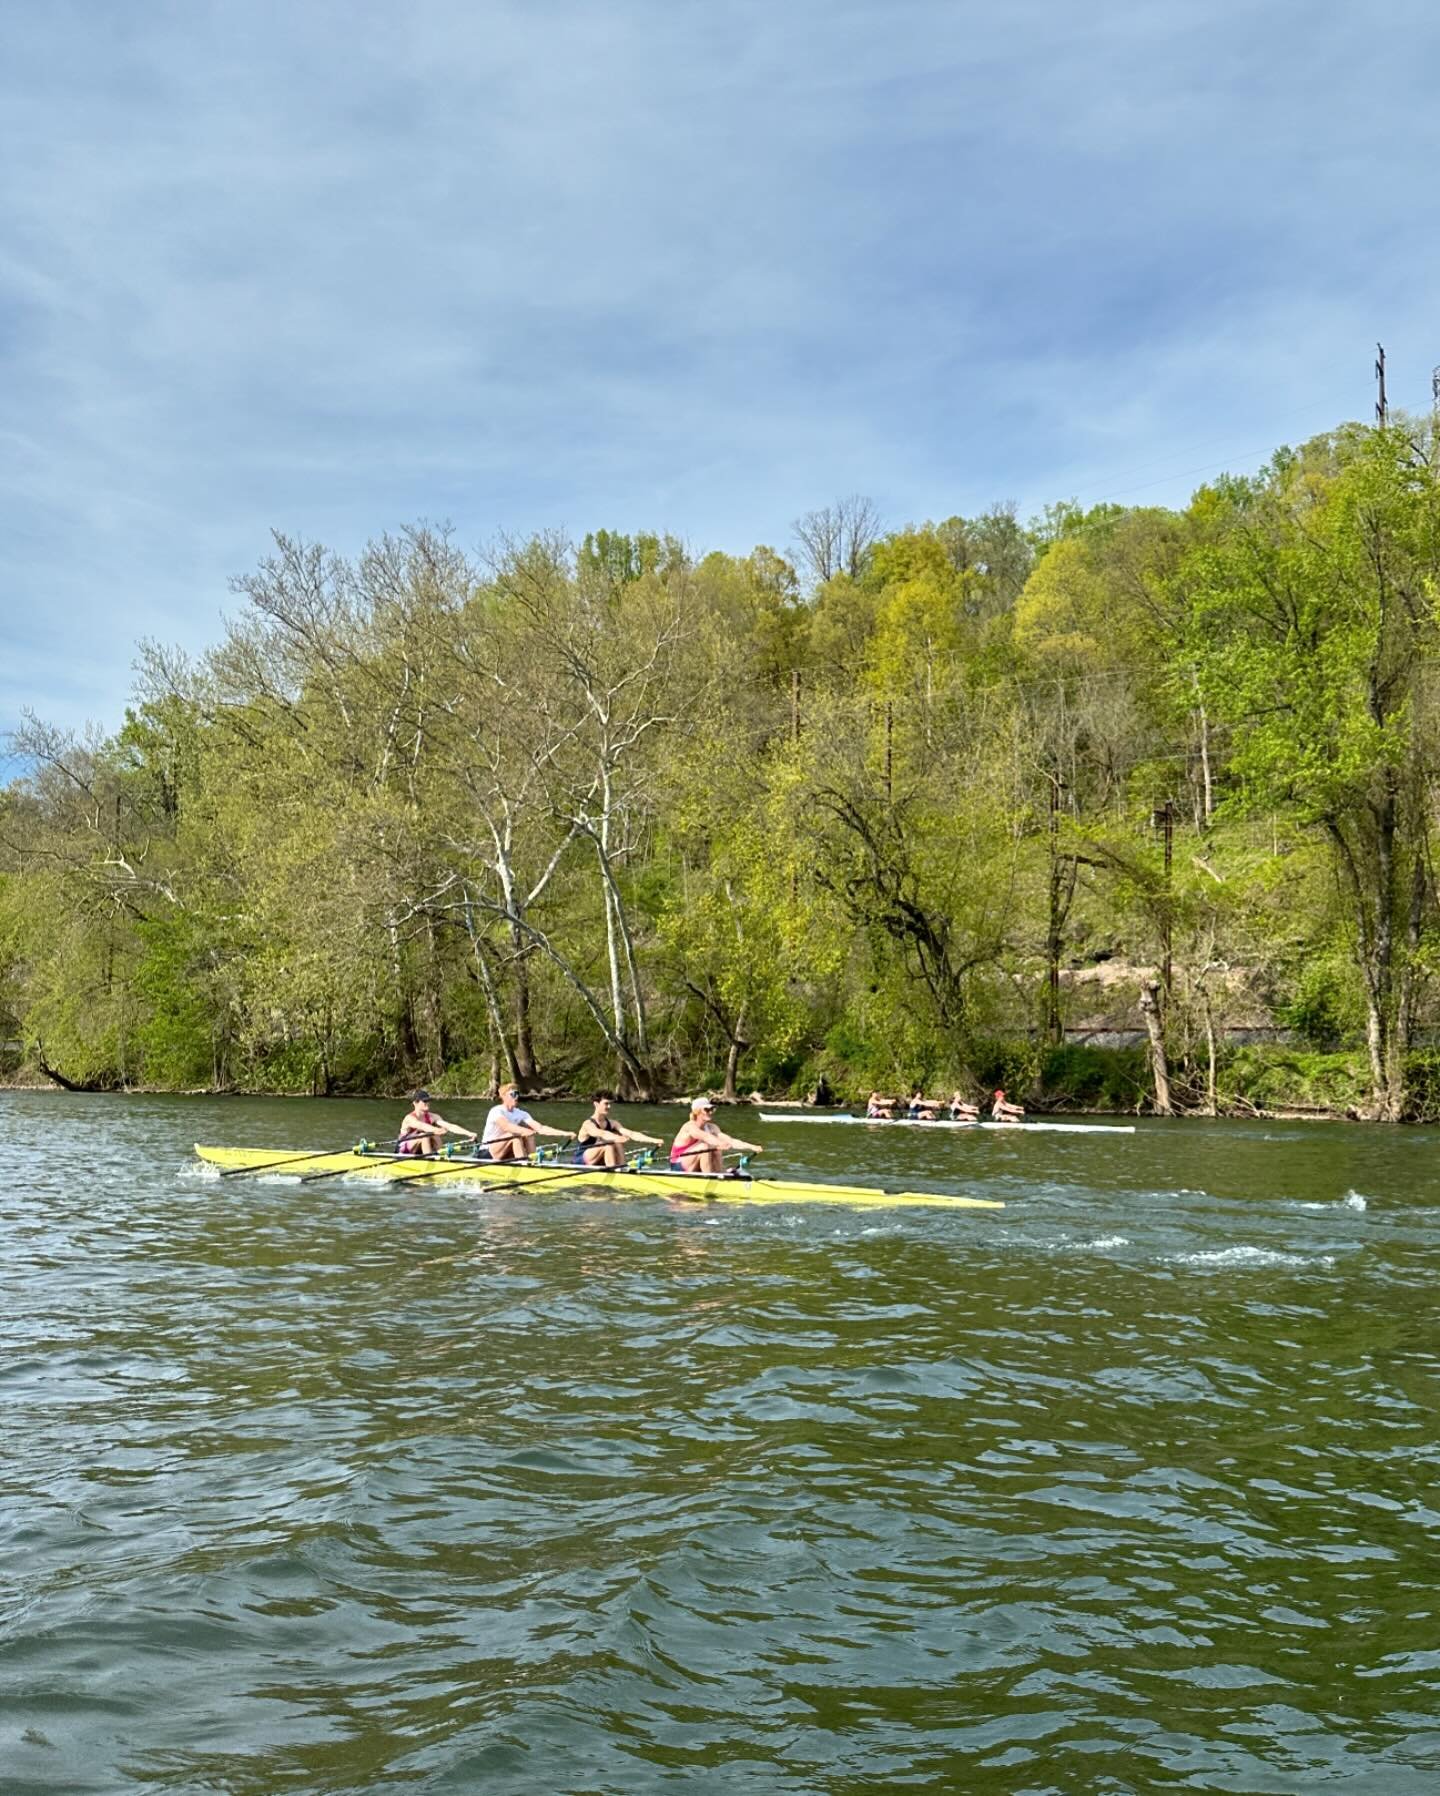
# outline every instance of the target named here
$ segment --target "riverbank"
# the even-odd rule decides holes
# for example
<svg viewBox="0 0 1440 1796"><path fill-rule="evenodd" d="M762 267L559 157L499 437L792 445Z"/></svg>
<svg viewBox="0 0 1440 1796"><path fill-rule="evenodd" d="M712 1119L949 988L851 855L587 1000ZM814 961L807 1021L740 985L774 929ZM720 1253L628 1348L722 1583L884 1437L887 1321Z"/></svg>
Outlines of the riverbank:
<svg viewBox="0 0 1440 1796"><path fill-rule="evenodd" d="M1172 1069L1173 1113L1178 1116L1330 1121L1367 1121L1368 1067L1363 1050L1324 1052L1287 1046L1246 1044L1224 1050L1217 1059L1213 1109L1209 1101L1209 1072L1178 1059ZM952 1070L922 1081L931 1093L946 1094L957 1085L976 1098L1000 1085L1038 1115L1154 1115L1146 1058L1142 1050L1069 1044L1039 1052L1030 1043L997 1045L962 1075ZM830 1107L855 1109L875 1082L839 1064L808 1062L789 1083L745 1092L736 1107L814 1108L817 1085L834 1094ZM219 1097L374 1098L400 1101L414 1086L389 1081L359 1088L324 1091L282 1084L239 1087L96 1086L117 1093ZM1410 1057L1406 1070L1413 1101L1404 1120L1422 1122L1440 1119L1440 1056L1427 1049ZM471 1063L424 1076L427 1087L442 1101L476 1103L493 1101L493 1089L475 1087ZM62 1087L30 1064L0 1070L0 1091L58 1091ZM720 1082L710 1072L656 1098L656 1102L680 1107L698 1090L723 1103ZM536 1104L585 1101L591 1089L558 1084L525 1089L524 1101Z"/></svg>

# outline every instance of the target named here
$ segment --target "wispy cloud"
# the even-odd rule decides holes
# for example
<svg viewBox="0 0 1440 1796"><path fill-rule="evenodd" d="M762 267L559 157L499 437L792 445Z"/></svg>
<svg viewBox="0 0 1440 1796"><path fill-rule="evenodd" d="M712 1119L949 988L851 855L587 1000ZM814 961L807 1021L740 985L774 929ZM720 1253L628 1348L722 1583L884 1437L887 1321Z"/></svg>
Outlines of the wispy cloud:
<svg viewBox="0 0 1440 1796"><path fill-rule="evenodd" d="M487 5L161 4L119 9L88 1L8 10L0 72L0 568L0 728L27 702L63 720L119 718L135 636L213 639L231 574L255 562L272 524L348 547L409 518L447 516L470 541L548 525L670 528L701 547L785 541L793 516L844 491L869 491L892 520L1067 496L1183 499L1192 471L1366 411L1371 341L1388 341L1399 402L1427 400L1440 250L1433 177L1440 137L1432 90L1440 17L1413 0L1347 10L1223 0L1129 0L1090 12L1050 0L994 8L916 0L679 7L654 0Z"/></svg>

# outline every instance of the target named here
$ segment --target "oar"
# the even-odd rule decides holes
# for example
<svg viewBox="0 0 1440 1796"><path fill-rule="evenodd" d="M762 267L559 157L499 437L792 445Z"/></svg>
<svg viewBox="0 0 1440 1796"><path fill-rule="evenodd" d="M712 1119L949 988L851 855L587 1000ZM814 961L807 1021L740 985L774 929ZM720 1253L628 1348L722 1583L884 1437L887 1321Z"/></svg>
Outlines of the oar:
<svg viewBox="0 0 1440 1796"><path fill-rule="evenodd" d="M567 1178L596 1175L608 1172L626 1170L624 1166L616 1168L581 1164L568 1166L541 1179L520 1182L516 1188L527 1192L541 1186ZM453 1160L444 1166L430 1168L412 1177L392 1179L391 1184L404 1186L465 1168L479 1168L487 1164L476 1160ZM476 1188L484 1195L507 1191L512 1187L498 1185L481 1185ZM538 1162L508 1162L510 1164L542 1164ZM504 1165L506 1162L491 1162L492 1165Z"/></svg>
<svg viewBox="0 0 1440 1796"><path fill-rule="evenodd" d="M219 1176L223 1179L244 1174L252 1174L279 1167L311 1161L317 1158L331 1157L338 1153L349 1153L349 1149L327 1149L322 1151L296 1155L292 1155L266 1163L230 1168L221 1171Z"/></svg>
<svg viewBox="0 0 1440 1796"><path fill-rule="evenodd" d="M713 1143L705 1145L698 1145L682 1150L677 1154L672 1154L671 1159L683 1159L714 1151ZM737 1157L744 1161L748 1160L750 1150L744 1149L721 1149L722 1158Z"/></svg>
<svg viewBox="0 0 1440 1796"><path fill-rule="evenodd" d="M318 1182L359 1170L351 1164L326 1172L302 1176L300 1184ZM410 1163L420 1156L395 1154L386 1156L363 1156L365 1163L376 1165L401 1162Z"/></svg>
<svg viewBox="0 0 1440 1796"><path fill-rule="evenodd" d="M736 1171L746 1173L750 1156L747 1150L727 1149L722 1151L722 1158L737 1158L740 1164ZM709 1201L705 1192L686 1191L683 1185L678 1185L673 1194L687 1201L705 1202ZM669 1169L672 1176L682 1179L690 1177L724 1178L728 1176L724 1171L718 1174L698 1174L692 1170L676 1174L673 1166ZM699 1146L681 1151L677 1158L683 1158L710 1150ZM664 1172L657 1172L657 1178L664 1178Z"/></svg>
<svg viewBox="0 0 1440 1796"><path fill-rule="evenodd" d="M541 1179L521 1182L517 1188L527 1192L563 1179L600 1175L620 1171L648 1170L643 1153L617 1167L608 1167L601 1165L570 1165ZM450 1160L445 1165L429 1167L411 1177L397 1177L390 1182L402 1186L451 1173L461 1168L480 1168L486 1164L480 1160ZM487 1195L508 1190L512 1187L497 1185L482 1185L476 1188ZM656 1172L656 1178L664 1177L663 1172ZM491 1162L502 1166L508 1162ZM527 1162L538 1166L541 1162Z"/></svg>

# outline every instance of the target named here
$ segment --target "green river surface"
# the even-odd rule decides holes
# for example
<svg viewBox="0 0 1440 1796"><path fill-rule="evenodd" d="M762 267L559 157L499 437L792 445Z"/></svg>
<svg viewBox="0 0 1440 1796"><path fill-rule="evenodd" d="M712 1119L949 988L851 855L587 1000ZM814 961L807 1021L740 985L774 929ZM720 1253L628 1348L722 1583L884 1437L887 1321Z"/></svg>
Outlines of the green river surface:
<svg viewBox="0 0 1440 1796"><path fill-rule="evenodd" d="M747 1793L1313 1791L1435 1796L1440 1787L1440 1597L1437 1593L1440 1133L1320 1124L1142 1121L1133 1136L882 1131L739 1119L731 1127L767 1144L766 1170L1003 1198L1003 1213L725 1206L585 1196L564 1184L528 1196L273 1178L219 1180L190 1157L193 1141L313 1149L394 1132L400 1103L0 1094L0 1399L0 1791L227 1792ZM656 1135L679 1126L673 1107L626 1114ZM481 1105L447 1102L452 1119L478 1123Z"/></svg>

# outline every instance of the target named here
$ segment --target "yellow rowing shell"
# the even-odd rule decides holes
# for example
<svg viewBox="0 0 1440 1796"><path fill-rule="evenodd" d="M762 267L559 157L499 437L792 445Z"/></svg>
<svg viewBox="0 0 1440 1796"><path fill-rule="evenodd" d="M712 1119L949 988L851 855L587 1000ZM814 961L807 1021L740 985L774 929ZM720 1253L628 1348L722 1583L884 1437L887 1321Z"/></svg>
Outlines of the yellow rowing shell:
<svg viewBox="0 0 1440 1796"><path fill-rule="evenodd" d="M496 1186L546 1185L556 1193L587 1194L603 1190L741 1204L825 1202L854 1207L919 1207L949 1209L1003 1209L1003 1202L944 1193L907 1192L760 1176L718 1176L675 1172L659 1167L643 1170L569 1167L555 1163L534 1164L433 1159L400 1160L350 1151L317 1155L298 1150L290 1157L284 1150L216 1147L196 1144L198 1158L229 1172L266 1171L278 1177L363 1176L400 1184Z"/></svg>

